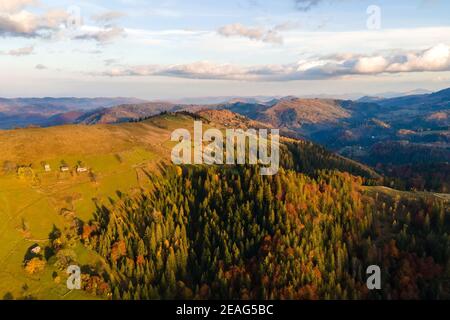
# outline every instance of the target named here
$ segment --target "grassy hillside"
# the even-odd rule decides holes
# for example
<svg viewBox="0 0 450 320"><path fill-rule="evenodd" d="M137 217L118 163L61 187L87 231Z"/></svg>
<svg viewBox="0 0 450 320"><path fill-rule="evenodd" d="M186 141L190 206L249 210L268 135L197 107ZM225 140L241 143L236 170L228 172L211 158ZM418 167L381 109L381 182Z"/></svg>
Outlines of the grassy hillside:
<svg viewBox="0 0 450 320"><path fill-rule="evenodd" d="M0 298L9 292L16 298L31 296L36 298L67 299L88 298L80 292L67 293L64 280L57 285L52 278L53 268L47 267L45 272L37 277L27 274L22 267L24 255L31 246L45 244L54 225L61 229L68 228L74 217L84 220L90 219L97 203L108 202L110 198L115 199L117 190L128 192L147 182L144 171L156 167L157 163L168 156L171 147L170 134L175 128L192 126L192 118L181 116L168 116L133 124L87 126L65 126L42 129L37 128L8 131L0 131L0 162L1 168L0 180ZM91 260L90 253L75 246L79 262ZM80 161L90 172L77 173L75 167ZM59 168L64 161L70 168L70 172L60 172ZM19 166L28 167L21 176L16 173ZM45 172L43 163L49 164L52 172ZM59 278L65 278L65 274L59 271Z"/></svg>

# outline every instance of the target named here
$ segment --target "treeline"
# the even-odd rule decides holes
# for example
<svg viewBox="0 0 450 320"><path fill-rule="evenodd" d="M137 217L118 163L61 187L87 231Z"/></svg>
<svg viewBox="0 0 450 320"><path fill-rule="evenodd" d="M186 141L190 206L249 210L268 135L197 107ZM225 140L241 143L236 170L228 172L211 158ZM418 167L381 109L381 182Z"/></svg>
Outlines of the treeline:
<svg viewBox="0 0 450 320"><path fill-rule="evenodd" d="M382 180L381 176L377 174L374 170L357 162L340 156L330 152L321 146L307 141L296 141L287 141L280 145L280 155L281 153L280 162L281 167L303 173L309 175L314 175L319 170L336 170L342 172L347 172L353 175L363 177L366 184L376 184Z"/></svg>
<svg viewBox="0 0 450 320"><path fill-rule="evenodd" d="M381 164L398 165L439 163L450 162L450 151L448 148L424 145L406 142L400 142L391 141L375 144L370 150L369 156L364 159L365 163L375 166Z"/></svg>
<svg viewBox="0 0 450 320"><path fill-rule="evenodd" d="M427 191L443 193L450 193L450 163L430 163L428 164L423 164L395 166L385 165L380 166L379 169L385 172L386 176L384 180L384 184L393 188L401 190Z"/></svg>

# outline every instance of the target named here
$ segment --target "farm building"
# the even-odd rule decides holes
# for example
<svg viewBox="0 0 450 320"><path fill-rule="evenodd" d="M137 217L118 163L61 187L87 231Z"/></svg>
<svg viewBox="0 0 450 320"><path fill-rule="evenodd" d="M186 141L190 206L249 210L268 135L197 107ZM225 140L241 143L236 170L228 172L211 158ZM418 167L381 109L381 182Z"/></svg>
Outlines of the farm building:
<svg viewBox="0 0 450 320"><path fill-rule="evenodd" d="M51 166L49 164L45 164L44 166L44 170L47 172L50 172L51 170Z"/></svg>
<svg viewBox="0 0 450 320"><path fill-rule="evenodd" d="M60 169L61 172L67 172L71 169L67 166L61 166Z"/></svg>
<svg viewBox="0 0 450 320"><path fill-rule="evenodd" d="M39 246L34 247L31 251L31 252L35 254L39 254L41 251L41 247Z"/></svg>
<svg viewBox="0 0 450 320"><path fill-rule="evenodd" d="M88 169L85 167L77 167L76 171L78 172L76 173L81 173L88 172Z"/></svg>

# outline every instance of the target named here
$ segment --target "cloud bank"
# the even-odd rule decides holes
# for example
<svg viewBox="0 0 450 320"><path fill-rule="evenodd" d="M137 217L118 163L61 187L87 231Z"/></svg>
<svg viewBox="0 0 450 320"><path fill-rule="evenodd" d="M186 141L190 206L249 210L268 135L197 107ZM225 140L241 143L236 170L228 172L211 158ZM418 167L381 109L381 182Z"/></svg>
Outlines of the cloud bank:
<svg viewBox="0 0 450 320"><path fill-rule="evenodd" d="M38 0L0 0L0 37L10 37L37 38L48 39L60 34L65 29L69 28L71 14L67 11L59 9L48 9L40 14L32 12L27 8L38 5ZM109 11L92 17L93 22L104 24L101 28L94 28L90 30L80 29L75 32L70 34L69 37L74 40L92 40L101 43L107 43L116 38L122 37L125 33L124 29L113 24L114 21L124 16L123 13L116 11Z"/></svg>
<svg viewBox="0 0 450 320"><path fill-rule="evenodd" d="M99 75L114 77L133 76L162 76L195 79L237 80L252 81L282 81L305 80L318 80L336 78L344 76L390 74L414 72L429 72L450 71L450 45L440 44L426 50L384 55L359 55L345 54L306 60L284 65L272 65L242 66L227 64L217 64L207 61L183 64L163 66L159 65L146 65L114 68L104 72Z"/></svg>

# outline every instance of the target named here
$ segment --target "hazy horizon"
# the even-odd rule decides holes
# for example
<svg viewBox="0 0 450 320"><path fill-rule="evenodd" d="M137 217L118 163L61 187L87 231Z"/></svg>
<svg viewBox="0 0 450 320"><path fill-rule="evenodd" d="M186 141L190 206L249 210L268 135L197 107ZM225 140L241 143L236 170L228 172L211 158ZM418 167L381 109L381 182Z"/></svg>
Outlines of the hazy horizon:
<svg viewBox="0 0 450 320"><path fill-rule="evenodd" d="M115 99L124 98L142 100L150 102L174 102L179 103L186 100L188 104L191 100L208 100L245 99L257 99L262 100L276 98L282 98L290 96L301 98L331 98L355 100L366 96L373 97L386 98L386 99L404 95L425 94L441 91L450 87L450 84L449 87L443 87L433 90L421 88L417 88L406 91L388 91L372 93L356 92L333 94L322 93L300 94L272 95L201 95L177 97L167 97L163 98L155 97L123 96L114 95L106 96L98 96L94 95L90 96L77 96L73 95L59 96L34 95L12 96L0 96L0 99L6 99L10 100L19 99L72 99Z"/></svg>

